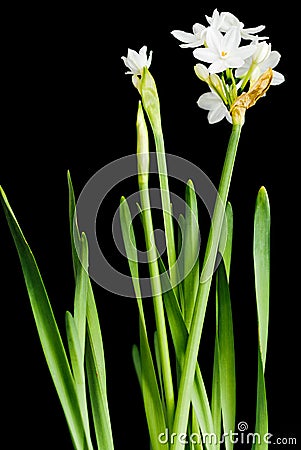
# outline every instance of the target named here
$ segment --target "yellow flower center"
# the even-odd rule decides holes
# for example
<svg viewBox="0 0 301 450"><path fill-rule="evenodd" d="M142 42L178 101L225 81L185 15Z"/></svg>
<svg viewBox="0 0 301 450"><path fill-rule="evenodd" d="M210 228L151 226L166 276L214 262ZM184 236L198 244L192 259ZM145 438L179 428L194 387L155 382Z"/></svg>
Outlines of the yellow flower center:
<svg viewBox="0 0 301 450"><path fill-rule="evenodd" d="M227 52L223 51L221 53L222 58L223 56L224 58L227 54Z"/></svg>

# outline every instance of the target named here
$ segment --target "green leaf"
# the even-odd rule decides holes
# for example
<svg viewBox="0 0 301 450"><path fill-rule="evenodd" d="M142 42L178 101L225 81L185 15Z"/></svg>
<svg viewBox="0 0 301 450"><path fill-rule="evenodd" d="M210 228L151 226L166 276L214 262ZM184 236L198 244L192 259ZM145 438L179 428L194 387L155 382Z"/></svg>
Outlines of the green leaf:
<svg viewBox="0 0 301 450"><path fill-rule="evenodd" d="M222 260L217 271L218 318L218 343L219 363L220 385L220 395L224 433L229 433L235 429L236 399L236 386L235 361L234 340L232 314L231 304L229 288L225 266ZM225 444L227 450L232 450L233 446L233 440L226 437Z"/></svg>
<svg viewBox="0 0 301 450"><path fill-rule="evenodd" d="M181 305L181 310L183 313L185 309L184 286L184 257L180 258L180 255L183 246L184 235L185 225L185 219L184 217L181 213L178 218L178 226L177 249L177 273L180 281L181 279L182 281L178 283L177 289L179 297L180 307ZM175 295L177 295L175 290L174 288Z"/></svg>
<svg viewBox="0 0 301 450"><path fill-rule="evenodd" d="M76 390L80 407L86 435L87 437L88 449L93 450L93 446L91 440L90 434L89 421L86 397L85 379L85 375L83 362L84 358L83 353L79 339L78 331L76 327L75 321L71 313L67 311L66 314L66 327L69 350L70 356L73 372Z"/></svg>
<svg viewBox="0 0 301 450"><path fill-rule="evenodd" d="M141 381L142 375L141 360L139 350L137 346L138 345L133 345L132 350L132 357L134 365L134 366L139 383L140 387L142 387L142 379Z"/></svg>
<svg viewBox="0 0 301 450"><path fill-rule="evenodd" d="M269 312L270 271L270 207L267 192L263 186L258 193L255 209L254 226L254 240L253 249L254 259L255 281L257 309L259 332L259 344L263 368L264 371L267 348Z"/></svg>
<svg viewBox="0 0 301 450"><path fill-rule="evenodd" d="M217 440L216 450L219 450L220 446L221 424L221 395L220 391L221 387L220 382L221 375L220 377L219 361L220 357L219 350L218 327L218 322L217 320L214 354L213 372L212 379L212 388L211 407L213 424L214 428L214 432ZM216 304L218 301L216 298Z"/></svg>
<svg viewBox="0 0 301 450"><path fill-rule="evenodd" d="M97 443L99 449L113 450L114 446L107 396L106 373L105 359L101 329L96 304L90 279L87 274L88 254L88 243L83 232L81 240L77 222L75 197L70 174L68 171L69 205L69 213L71 240L73 263L76 279L75 312L77 316L77 322L81 330L81 345L83 344L84 338L84 320L86 321L87 333L87 338L85 341L85 355L86 369L89 388L94 426ZM78 249L82 251L81 258L81 262L78 256ZM86 304L85 306L82 297L86 292ZM86 307L86 312L84 317L84 310Z"/></svg>
<svg viewBox="0 0 301 450"><path fill-rule="evenodd" d="M257 390L256 415L255 433L260 436L260 443L258 438L252 446L252 450L268 450L268 443L265 442L264 438L268 433L268 414L267 403L265 382L264 371L262 363L261 354L258 348L258 367Z"/></svg>
<svg viewBox="0 0 301 450"><path fill-rule="evenodd" d="M20 261L27 289L34 318L47 364L62 406L75 448L79 450L83 449L85 444L85 440L83 424L73 377L62 341L46 290L34 256L25 238L14 214L10 206L7 198L2 188L0 187L1 200L11 233L13 237Z"/></svg>
<svg viewBox="0 0 301 450"><path fill-rule="evenodd" d="M78 255L78 249L82 248L80 242L81 240L77 222L77 218L75 213L76 209L76 202L70 173L68 170L67 172L68 189L69 195L69 222L70 232L71 244L72 258L74 273L75 277L76 277L78 266L80 263Z"/></svg>
<svg viewBox="0 0 301 450"><path fill-rule="evenodd" d="M193 182L189 180L186 187L186 203L184 236L183 240L184 262L184 278L183 282L184 294L184 306L185 304L184 315L185 321L188 331L189 331L193 315L195 301L199 283L199 263L198 259L200 247L198 217L198 211L197 200L194 188Z"/></svg>
<svg viewBox="0 0 301 450"><path fill-rule="evenodd" d="M88 246L87 239L84 233L82 233L81 244L81 257L80 264L77 271L76 278L75 294L74 303L74 319L78 333L78 337L82 355L82 359L81 364L84 365L85 338L86 336L86 315L87 295L89 283L89 277L87 272L88 268Z"/></svg>
<svg viewBox="0 0 301 450"><path fill-rule="evenodd" d="M82 360L83 358L82 353L82 349L80 345L78 334L75 322L73 317L71 313L67 311L65 316L66 324L66 328L68 344L72 368L74 379L76 384L83 384L84 380L84 368L82 364Z"/></svg>
<svg viewBox="0 0 301 450"><path fill-rule="evenodd" d="M132 279L134 289L136 297L140 298L141 296L139 277L138 262L137 249L134 231L133 229L132 218L130 210L127 202L125 198L121 196L120 207L120 220L122 231L122 235L126 253Z"/></svg>
<svg viewBox="0 0 301 450"><path fill-rule="evenodd" d="M255 432L260 434L261 438L261 445L257 441L252 448L254 450L267 450L268 444L264 442L263 437L268 431L268 417L266 393L264 372L265 368L268 334L269 310L270 274L270 208L268 196L264 186L259 191L257 196L255 209L254 222L253 256L254 260L255 284L257 308L258 328L258 368L257 391L256 417Z"/></svg>
<svg viewBox="0 0 301 450"><path fill-rule="evenodd" d="M220 361L219 334L219 309L218 282L216 285L216 332L214 352L213 374L212 381L212 390L211 407L214 426L217 439L217 450L220 448L221 422L222 407L221 402L221 384ZM233 211L230 203L228 201L226 208L226 213L224 219L222 231L221 236L222 234L220 245L220 252L222 252L222 261L224 264L228 280L229 280L231 260L232 251L233 229Z"/></svg>
<svg viewBox="0 0 301 450"><path fill-rule="evenodd" d="M140 356L138 360L139 352L134 351L133 356L136 369L141 388L148 427L152 446L152 450L168 449L168 445L163 444L157 439L160 433L165 432L166 426L163 403L161 398L153 360L148 339L144 314L139 281L138 260L136 250L136 241L132 223L131 213L126 199L122 196L120 206L120 220L123 239L138 305L139 311Z"/></svg>
<svg viewBox="0 0 301 450"><path fill-rule="evenodd" d="M181 370L183 364L188 337L188 331L185 323L177 300L169 281L170 289L164 293L164 303L174 346L179 369ZM197 363L191 397L194 410L202 432L206 434L213 434L215 433L210 406L205 386L199 365ZM159 258L160 269L162 273L167 273L163 262L161 258ZM216 449L214 441L207 444L207 450ZM165 281L167 284L168 278L166 275Z"/></svg>
<svg viewBox="0 0 301 450"><path fill-rule="evenodd" d="M153 361L150 350L148 339L146 334L146 330L140 319L140 343L141 365L141 384L145 410L148 426L152 448L152 450L160 450L169 448L168 444L162 444L158 439L159 434L165 431L167 427L165 419L163 403L161 399Z"/></svg>
<svg viewBox="0 0 301 450"><path fill-rule="evenodd" d="M219 250L221 254L223 259L228 280L230 276L230 270L232 250L233 230L233 211L230 202L228 202L226 208L221 235L221 241ZM222 247L220 246L222 242Z"/></svg>
<svg viewBox="0 0 301 450"><path fill-rule="evenodd" d="M155 356L157 368L158 375L159 381L160 390L161 394L161 398L164 398L164 391L162 373L162 366L160 356L159 344L158 339L158 335L157 331L155 331L154 336L154 342Z"/></svg>
<svg viewBox="0 0 301 450"><path fill-rule="evenodd" d="M85 355L86 363L86 367L92 410L95 432L99 450L103 448L110 450L114 448L111 424L107 397L106 376L105 361L102 337L101 330L98 317L98 313L91 285L89 282L87 301L87 326L88 338L86 341L86 351Z"/></svg>

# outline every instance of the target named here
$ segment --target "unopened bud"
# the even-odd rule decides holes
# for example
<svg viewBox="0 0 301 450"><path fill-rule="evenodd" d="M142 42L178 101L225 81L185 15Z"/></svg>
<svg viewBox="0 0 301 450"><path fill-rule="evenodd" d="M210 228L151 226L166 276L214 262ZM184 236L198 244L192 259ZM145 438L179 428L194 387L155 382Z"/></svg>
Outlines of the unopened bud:
<svg viewBox="0 0 301 450"><path fill-rule="evenodd" d="M154 78L149 71L147 67L144 67L141 79L141 95L144 108L148 116L152 126L154 130L161 130L160 104L157 90Z"/></svg>
<svg viewBox="0 0 301 450"><path fill-rule="evenodd" d="M215 74L210 74L210 79L209 83L211 87L212 86L219 96L221 97L225 104L227 104L227 99L225 94L224 87L222 81L218 75L214 73Z"/></svg>
<svg viewBox="0 0 301 450"><path fill-rule="evenodd" d="M195 65L194 68L195 73L199 79L206 82L207 83L209 83L209 72L206 66L202 64L199 63Z"/></svg>
<svg viewBox="0 0 301 450"><path fill-rule="evenodd" d="M136 125L137 131L137 160L138 176L138 180L139 186L145 185L148 183L149 169L149 143L147 126L145 120L142 106L140 100L139 102Z"/></svg>

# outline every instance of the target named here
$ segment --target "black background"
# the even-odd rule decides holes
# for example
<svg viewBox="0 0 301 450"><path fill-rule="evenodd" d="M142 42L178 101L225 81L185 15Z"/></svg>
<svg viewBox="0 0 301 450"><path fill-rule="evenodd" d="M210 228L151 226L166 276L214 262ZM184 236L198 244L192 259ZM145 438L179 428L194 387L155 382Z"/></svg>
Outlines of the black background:
<svg viewBox="0 0 301 450"><path fill-rule="evenodd" d="M217 125L208 125L206 112L197 108L196 101L207 88L194 75L193 66L196 62L190 49L181 49L170 33L174 29L190 31L194 22L205 23L205 14L211 15L214 8L234 13L247 27L265 24L272 48L281 52L282 58L277 69L286 76L285 84L273 87L247 114L243 129L229 197L234 211L234 234L231 282L237 364L237 422L247 421L252 432L255 414L257 359L257 331L252 258L253 216L257 191L263 184L267 189L271 205L271 306L266 378L271 433L281 437L297 436L295 412L298 350L296 329L300 297L298 286L298 183L295 141L290 136L291 120L289 96L288 41L289 21L284 9L273 8L267 3L248 8L239 4L218 2L209 6L198 2L182 4L148 2L111 4L86 5L73 3L13 6L5 15L5 34L2 45L2 139L0 181L38 262L59 327L64 337L64 313L73 308L73 282L68 223L67 169L71 172L76 196L95 172L113 160L135 152L136 144L135 120L139 94L133 87L120 58L126 55L128 46L138 51L143 44L154 52L151 71L156 80L160 98L166 151L183 157L198 165L217 186L231 127L225 120ZM8 448L72 448L66 424L39 343L17 255L2 212L0 212L2 333L2 411L6 421L2 431L10 442ZM116 449L148 449L148 436L140 393L131 358L131 346L138 341L138 319L136 301L111 294L95 284L94 289L98 305L106 355L109 403ZM106 215L100 239L112 262L127 271L127 266L115 248L110 233L110 224L121 195L130 195L138 187L131 181L113 189L100 214ZM210 301L201 344L200 364L210 391L214 321L214 306ZM185 187L176 183L170 188L182 197Z"/></svg>

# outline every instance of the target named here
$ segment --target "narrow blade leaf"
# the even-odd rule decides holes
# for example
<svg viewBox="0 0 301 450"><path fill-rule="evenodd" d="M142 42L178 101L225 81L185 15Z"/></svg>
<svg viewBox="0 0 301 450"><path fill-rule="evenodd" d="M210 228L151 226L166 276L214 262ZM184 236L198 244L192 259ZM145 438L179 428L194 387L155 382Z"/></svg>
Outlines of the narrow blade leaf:
<svg viewBox="0 0 301 450"><path fill-rule="evenodd" d="M168 449L166 445L161 443L157 436L165 432L166 426L163 402L161 398L153 360L148 339L140 289L136 241L132 221L130 210L126 199L122 196L120 206L120 220L123 239L132 279L139 310L140 357L137 350L133 353L134 361L142 393L152 448L152 450Z"/></svg>
<svg viewBox="0 0 301 450"><path fill-rule="evenodd" d="M257 309L258 327L258 368L257 391L256 419L255 430L261 437L261 443L256 442L251 449L255 450L267 450L268 444L262 439L268 432L268 415L266 393L264 372L265 368L268 334L269 310L270 276L270 208L268 196L264 186L258 192L256 201L254 221L254 235L253 250Z"/></svg>
<svg viewBox="0 0 301 450"><path fill-rule="evenodd" d="M184 292L184 302L185 306L184 315L186 325L189 331L192 319L194 307L199 281L199 263L198 259L200 247L198 219L198 208L196 195L192 181L189 180L186 187L186 203L184 237L183 241L184 253L184 278L183 282Z"/></svg>
<svg viewBox="0 0 301 450"><path fill-rule="evenodd" d="M34 256L25 238L13 212L4 191L0 187L1 200L11 233L13 237L19 257L36 325L41 343L47 363L67 421L75 448L82 449L84 444L84 430L79 406L74 382L68 360L46 290Z"/></svg>
<svg viewBox="0 0 301 450"><path fill-rule="evenodd" d="M77 222L75 197L70 174L68 171L69 205L69 215L72 253L75 276L77 283L77 290L75 298L75 313L81 333L80 341L82 346L85 341L85 356L86 368L92 411L95 433L98 447L110 450L114 449L112 430L107 396L105 359L101 329L96 305L91 282L86 271L88 262L88 243L84 233L81 240ZM81 249L82 253L81 257L82 263L78 256L77 249ZM87 339L84 339L84 334L85 322L87 329ZM83 301L82 296L86 294L86 305ZM86 315L83 314L86 307Z"/></svg>
<svg viewBox="0 0 301 450"><path fill-rule="evenodd" d="M219 359L220 386L221 404L222 414L224 433L228 433L225 442L227 450L232 450L233 446L233 440L228 438L229 434L235 429L236 401L236 386L235 363L234 341L232 313L229 288L225 266L222 260L217 271L217 281L218 285L217 289L218 299L218 337Z"/></svg>
<svg viewBox="0 0 301 450"><path fill-rule="evenodd" d="M270 274L270 209L268 197L266 190L263 187L259 190L256 202L254 222L254 242L253 246L254 256L255 282L258 320L259 332L259 343L262 360L263 369L264 371L266 357L268 334L269 308Z"/></svg>

